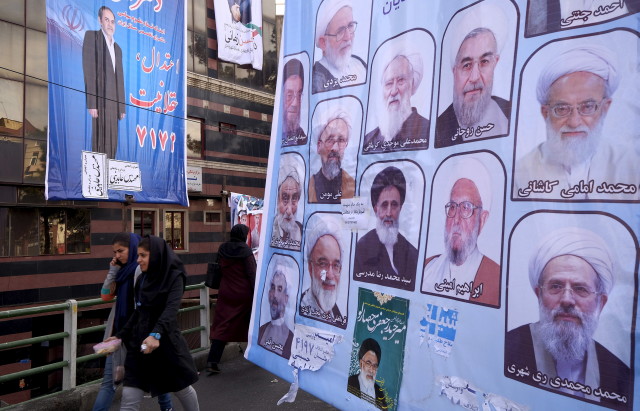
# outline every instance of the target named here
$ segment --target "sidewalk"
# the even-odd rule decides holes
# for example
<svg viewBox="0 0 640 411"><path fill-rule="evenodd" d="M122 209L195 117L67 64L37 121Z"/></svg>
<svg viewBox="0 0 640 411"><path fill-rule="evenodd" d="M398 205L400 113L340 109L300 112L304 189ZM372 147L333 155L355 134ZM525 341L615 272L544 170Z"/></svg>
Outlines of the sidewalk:
<svg viewBox="0 0 640 411"><path fill-rule="evenodd" d="M200 374L200 379L194 386L198 394L199 403L201 411L214 410L302 410L309 411L332 410L336 409L323 401L300 389L294 403L287 403L277 406L277 401L288 392L290 384L245 359L241 356L237 356L221 363L221 373L216 375L208 376L204 369ZM158 411L159 407L155 398L144 398L140 411ZM175 396L173 396L174 410L183 411L181 405ZM119 410L119 398L113 405L110 410L115 411Z"/></svg>

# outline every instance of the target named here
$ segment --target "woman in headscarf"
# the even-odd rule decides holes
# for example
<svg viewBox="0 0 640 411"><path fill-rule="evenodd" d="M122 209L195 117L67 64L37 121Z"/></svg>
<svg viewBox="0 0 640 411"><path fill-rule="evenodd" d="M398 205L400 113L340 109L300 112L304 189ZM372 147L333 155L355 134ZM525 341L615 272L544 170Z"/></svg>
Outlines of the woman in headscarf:
<svg viewBox="0 0 640 411"><path fill-rule="evenodd" d="M111 261L109 270L101 291L101 298L105 301L112 301L116 294L118 297L110 312L105 331L105 339L115 334L122 329L133 312L133 301L134 279L140 272L137 260L138 256L137 251L140 236L134 233L123 233L117 233L113 240L112 245L114 256ZM118 374L114 375L114 355L109 355L106 359L102 383L92 411L106 411L110 409L116 389L115 383L120 383L122 376ZM173 408L170 394L165 393L158 396L158 401L161 410L169 410Z"/></svg>
<svg viewBox="0 0 640 411"><path fill-rule="evenodd" d="M246 243L249 229L246 225L238 224L232 228L229 241L222 244L218 250L218 260L222 274L210 337L212 342L208 358L206 371L211 374L220 372L218 365L227 342L246 342L248 333L252 305L256 271L256 262L251 249Z"/></svg>
<svg viewBox="0 0 640 411"><path fill-rule="evenodd" d="M185 340L178 327L177 318L186 281L186 275L183 264L164 240L154 236L146 236L138 245L138 260L142 273L135 284L134 295L135 311L123 329L115 335L122 340L128 351L125 363L125 373L122 397L121 410L138 410L145 391L155 396L167 392L173 392L178 398L186 411L199 411L199 406L196 391L190 386L198 380L196 367Z"/></svg>

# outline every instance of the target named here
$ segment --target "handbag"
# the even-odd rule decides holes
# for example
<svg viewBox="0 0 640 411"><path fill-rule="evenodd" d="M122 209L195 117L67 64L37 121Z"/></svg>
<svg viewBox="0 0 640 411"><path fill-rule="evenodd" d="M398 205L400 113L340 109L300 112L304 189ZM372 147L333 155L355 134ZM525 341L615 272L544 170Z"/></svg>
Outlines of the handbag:
<svg viewBox="0 0 640 411"><path fill-rule="evenodd" d="M219 289L222 276L221 268L219 264L219 259L217 258L215 262L208 263L206 277L204 285L208 287L214 289Z"/></svg>

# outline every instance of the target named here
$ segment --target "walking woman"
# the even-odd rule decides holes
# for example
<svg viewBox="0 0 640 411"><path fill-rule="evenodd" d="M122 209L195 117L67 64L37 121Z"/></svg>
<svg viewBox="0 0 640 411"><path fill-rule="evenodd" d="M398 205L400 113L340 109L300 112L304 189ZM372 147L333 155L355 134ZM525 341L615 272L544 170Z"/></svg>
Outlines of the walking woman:
<svg viewBox="0 0 640 411"><path fill-rule="evenodd" d="M129 321L116 336L122 339L128 351L125 363L125 374L121 410L138 410L145 391L155 396L167 392L173 392L178 398L186 411L199 411L199 406L196 391L190 386L198 380L197 371L186 342L178 328L177 317L186 281L186 275L183 264L164 240L154 236L147 236L141 240L138 246L138 260L142 273L136 283L134 292L135 310Z"/></svg>
<svg viewBox="0 0 640 411"><path fill-rule="evenodd" d="M252 305L256 271L256 262L251 249L246 243L249 229L246 225L238 224L232 228L229 241L222 244L218 250L219 262L222 274L210 337L212 342L208 358L206 371L211 375L220 372L218 365L227 342L246 342L248 333Z"/></svg>
<svg viewBox="0 0 640 411"><path fill-rule="evenodd" d="M116 294L118 297L110 312L105 331L105 339L117 333L124 326L134 310L134 278L141 273L137 261L137 248L141 237L134 233L118 233L114 238L112 244L114 256L111 261L109 270L101 291L101 298L105 301L112 301ZM114 376L113 355L108 355L106 359L102 383L92 411L108 411L111 406L116 389L116 385L119 381L120 376ZM162 411L173 409L170 393L158 394L158 402Z"/></svg>

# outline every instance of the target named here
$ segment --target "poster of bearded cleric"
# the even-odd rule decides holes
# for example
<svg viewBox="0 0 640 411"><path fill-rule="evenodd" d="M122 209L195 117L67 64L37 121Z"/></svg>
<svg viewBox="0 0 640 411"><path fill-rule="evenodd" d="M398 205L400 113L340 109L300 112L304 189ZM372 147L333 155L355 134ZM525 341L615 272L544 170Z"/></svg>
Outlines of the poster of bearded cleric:
<svg viewBox="0 0 640 411"><path fill-rule="evenodd" d="M185 168L186 158L185 139L186 94L185 4L183 0L169 2L129 1L116 1L47 0L49 107L46 198L50 200L97 200L188 204Z"/></svg>
<svg viewBox="0 0 640 411"><path fill-rule="evenodd" d="M360 399L375 405L379 410L394 410L398 409L399 388L403 377L402 373L409 307L408 300L390 295L372 291L368 289L358 288L358 311L355 320L352 349L349 365L349 376L347 382L347 391Z"/></svg>
<svg viewBox="0 0 640 411"><path fill-rule="evenodd" d="M523 84L520 92L519 113L516 140L512 198L518 200L592 201L640 201L640 174L637 167L640 160L640 140L636 129L636 115L640 107L636 99L639 86L637 69L639 44L637 34L626 30L614 30L600 34L587 35L548 43L534 54L523 69Z"/></svg>
<svg viewBox="0 0 640 411"><path fill-rule="evenodd" d="M339 409L453 410L457 409L527 411L548 408L567 411L640 410L639 318L640 212L640 74L640 0L513 0L403 1L310 0L287 2L264 198L264 253L259 257L253 315L246 358L293 384L283 400L290 401L297 386ZM290 333L292 351L311 334L328 346L307 355L322 363L312 371L287 361ZM379 331L402 332L402 338L385 339Z"/></svg>
<svg viewBox="0 0 640 411"><path fill-rule="evenodd" d="M527 215L517 223L511 236L509 259L506 333L505 338L505 376L541 389L616 409L632 409L634 393L633 384L634 376L632 363L636 341L633 333L635 321L635 299L634 290L637 285L638 262L637 239L626 225L612 215L601 213L538 212Z"/></svg>

